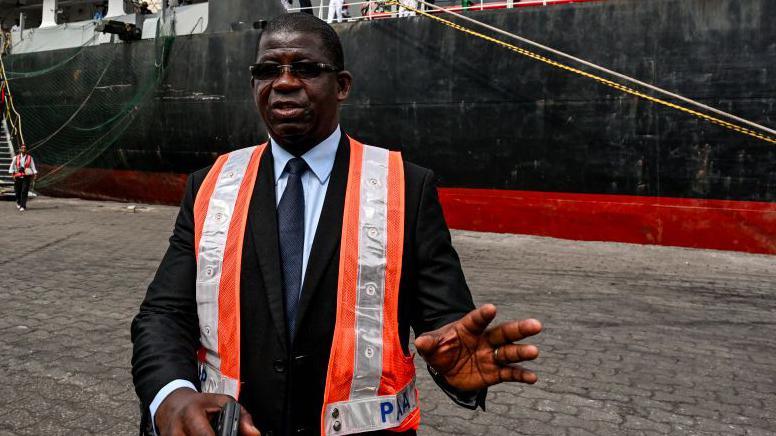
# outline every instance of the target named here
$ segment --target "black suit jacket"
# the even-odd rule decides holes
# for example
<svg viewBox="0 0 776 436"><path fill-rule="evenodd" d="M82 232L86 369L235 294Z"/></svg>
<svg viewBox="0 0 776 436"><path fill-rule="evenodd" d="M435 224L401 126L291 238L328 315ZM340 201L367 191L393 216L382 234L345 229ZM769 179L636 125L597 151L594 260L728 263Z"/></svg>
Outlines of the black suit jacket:
<svg viewBox="0 0 776 436"><path fill-rule="evenodd" d="M264 153L249 210L243 252L241 278L241 375L243 383L239 400L250 413L263 435L318 434L328 362L335 324L340 240L349 157L349 144L344 133L339 145L311 251L303 285L294 344L288 344L278 245L273 159L270 150ZM137 393L145 410L161 388L173 379L186 379L199 386L195 353L199 346L199 332L195 292L196 261L193 246L193 206L197 191L209 168L190 175L169 247L132 325L134 347L132 372ZM411 326L417 335L461 318L474 307L439 204L432 171L405 162L406 203L404 244L399 307L399 332L406 352ZM485 398L482 392L477 403Z"/></svg>

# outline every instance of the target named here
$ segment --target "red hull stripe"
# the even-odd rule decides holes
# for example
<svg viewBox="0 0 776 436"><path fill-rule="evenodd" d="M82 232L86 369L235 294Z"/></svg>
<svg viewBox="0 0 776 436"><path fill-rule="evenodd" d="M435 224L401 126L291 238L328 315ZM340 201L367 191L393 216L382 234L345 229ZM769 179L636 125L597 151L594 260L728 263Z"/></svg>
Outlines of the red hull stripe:
<svg viewBox="0 0 776 436"><path fill-rule="evenodd" d="M756 253L776 254L776 203L631 196L456 188L440 188L439 192L446 219L451 228L492 232L528 234L578 240L607 241L740 251Z"/></svg>
<svg viewBox="0 0 776 436"><path fill-rule="evenodd" d="M96 200L134 201L147 203L176 205L180 204L188 175L175 173L89 168L80 168L73 171L66 169L69 174L61 180L43 188L38 188L41 193L52 196L73 197ZM44 183L45 175L54 168L49 165L40 165Z"/></svg>
<svg viewBox="0 0 776 436"><path fill-rule="evenodd" d="M577 240L607 241L740 251L756 253L776 254L776 203L632 196L457 188L439 188L439 195L450 228L479 231L527 234ZM134 201L179 205L187 176L180 174L83 168L51 187L42 190L44 194L107 200Z"/></svg>

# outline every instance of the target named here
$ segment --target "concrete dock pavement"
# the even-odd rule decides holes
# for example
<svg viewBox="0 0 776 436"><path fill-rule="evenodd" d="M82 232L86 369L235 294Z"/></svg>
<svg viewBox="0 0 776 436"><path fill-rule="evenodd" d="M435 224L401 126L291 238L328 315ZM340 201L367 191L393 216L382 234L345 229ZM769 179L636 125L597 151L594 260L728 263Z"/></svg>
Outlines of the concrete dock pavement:
<svg viewBox="0 0 776 436"><path fill-rule="evenodd" d="M535 339L543 354L530 366L541 377L537 385L501 385L490 389L486 412L464 410L454 405L430 380L420 359L416 357L423 414L421 435L601 434L606 435L673 434L776 435L776 256L610 243L580 242L535 237L455 231L452 235L477 304L496 303L500 319L535 317L543 321L546 330ZM139 411L131 380L129 325L165 250L177 207L87 201L39 197L30 203L28 211L19 213L12 202L0 202L0 389L0 435L136 435Z"/></svg>

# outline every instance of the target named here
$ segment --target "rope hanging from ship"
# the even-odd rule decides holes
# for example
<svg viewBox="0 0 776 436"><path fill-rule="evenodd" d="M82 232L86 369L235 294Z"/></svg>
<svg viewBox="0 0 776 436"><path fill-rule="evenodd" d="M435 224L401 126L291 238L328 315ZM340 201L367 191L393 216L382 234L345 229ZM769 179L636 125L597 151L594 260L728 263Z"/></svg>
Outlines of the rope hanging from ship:
<svg viewBox="0 0 776 436"><path fill-rule="evenodd" d="M656 97L634 88L566 64L494 37L490 36L421 9L401 3L397 0L386 0L386 4L398 6L436 21L453 29L490 42L527 57L565 71L582 76L614 89L693 116L722 127L776 145L776 130L772 129L701 103L691 99L611 70L527 39L480 21L421 0L416 0L418 4L453 16L549 52L626 81L678 100L719 116L711 115L662 98ZM753 128L744 127L740 124L748 125ZM726 118L736 122L728 121L721 118Z"/></svg>
<svg viewBox="0 0 776 436"><path fill-rule="evenodd" d="M2 78L2 89L6 100L4 117L11 122L7 123L11 126L11 134L14 136L18 136L24 144L24 138L23 134L21 117L15 107L13 97L7 76L3 56L7 49L8 40L4 38L4 46L0 52L0 78Z"/></svg>
<svg viewBox="0 0 776 436"><path fill-rule="evenodd" d="M73 121L83 109L103 79L108 70L111 66L115 57L115 52L111 57L111 59L103 70L94 86L79 106L63 124L46 137L40 140L28 145L28 149L30 152L43 145L53 138Z"/></svg>
<svg viewBox="0 0 776 436"><path fill-rule="evenodd" d="M157 24L157 44L152 63L151 80L146 80L139 90L127 104L108 119L96 125L88 127L70 126L74 131L103 133L87 146L65 161L57 165L39 179L51 184L69 175L73 167L83 166L82 158L90 161L110 147L129 126L139 112L144 102L158 86L162 79L168 63L171 45L175 37L174 27L171 20L164 22L160 20ZM101 82L108 68L106 67L89 94L88 99ZM105 133L100 131L107 126ZM112 57L108 66L114 61ZM67 125L73 120L68 120Z"/></svg>
<svg viewBox="0 0 776 436"><path fill-rule="evenodd" d="M122 69L112 68L117 53L114 49L109 51L110 55L103 57L104 65L96 68L91 64L86 68L79 67L78 74L83 82L91 82L87 88L82 87L77 90L86 94L74 105L74 111L64 115L57 128L40 138L35 138L27 148L52 156L58 162L38 178L38 185L45 186L55 183L103 153L129 126L141 109L145 102L158 86L166 68L171 46L176 36L172 20L161 21L157 22L156 43L148 71L135 78L139 86L128 101L116 108L111 98L102 97L101 102L96 103L100 109L99 114L115 113L95 124L94 113L85 114L87 105L101 86L108 73L113 74L113 80L106 80L111 84L120 76ZM21 72L17 70L8 72L8 80L2 84L7 87L12 80L17 85L22 81L36 81L38 77L59 71L83 53L86 47L92 46L97 36L96 34L72 53L54 64L38 70ZM26 111L27 121L40 124L41 121L50 122L49 114L37 113L33 108ZM63 82L73 82L74 78L68 74L58 79L50 77L45 83L53 82L52 87L64 86ZM5 67L2 56L0 56L0 74L6 77ZM6 110L16 112L15 104L7 104ZM87 121L88 126L76 125L81 118ZM40 82L30 82L27 86L40 86ZM13 129L16 135L16 124L8 124ZM93 82L86 76L94 76ZM18 120L20 124L21 116L16 116ZM21 134L21 125L17 130Z"/></svg>
<svg viewBox="0 0 776 436"><path fill-rule="evenodd" d="M99 34L95 34L95 35L83 42L72 55L55 64L43 69L27 72L12 71L8 73L7 80L11 81L21 79L31 78L43 75L61 68L76 58L88 47L92 46L99 36Z"/></svg>
<svg viewBox="0 0 776 436"><path fill-rule="evenodd" d="M5 67L4 58L6 53L13 48L9 39L3 37L4 46L0 52L0 75L3 79L2 87L7 90L7 99L8 103L5 107L5 118L13 121L9 124L12 136L18 136L22 143L25 143L23 134L21 117L17 111L13 99L13 93L10 92L10 82L17 79L36 77L58 69L71 61L81 54L85 48L91 45L96 39L98 35L94 35L82 44L75 53L56 64L47 68L30 72L20 72L16 71L8 73ZM31 151L52 137L64 127L64 125L48 138L30 145L29 151Z"/></svg>

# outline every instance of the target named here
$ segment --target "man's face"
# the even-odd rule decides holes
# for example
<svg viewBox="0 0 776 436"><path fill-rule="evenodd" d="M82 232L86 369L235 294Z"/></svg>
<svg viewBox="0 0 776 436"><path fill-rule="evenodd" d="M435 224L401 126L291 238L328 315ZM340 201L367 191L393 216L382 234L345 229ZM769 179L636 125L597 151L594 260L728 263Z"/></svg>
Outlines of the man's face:
<svg viewBox="0 0 776 436"><path fill-rule="evenodd" d="M26 152L26 146L21 146L20 151L21 154L25 154Z"/></svg>
<svg viewBox="0 0 776 436"><path fill-rule="evenodd" d="M330 135L339 123L338 112L339 103L347 98L352 80L349 72L324 72L313 78L298 78L286 69L280 76L273 80L252 80L255 102L270 134L282 145L289 148L291 152L305 151ZM257 62L287 65L296 62L311 62L333 64L332 60L327 58L320 42L313 34L301 32L287 32L279 31L263 36L260 43Z"/></svg>

